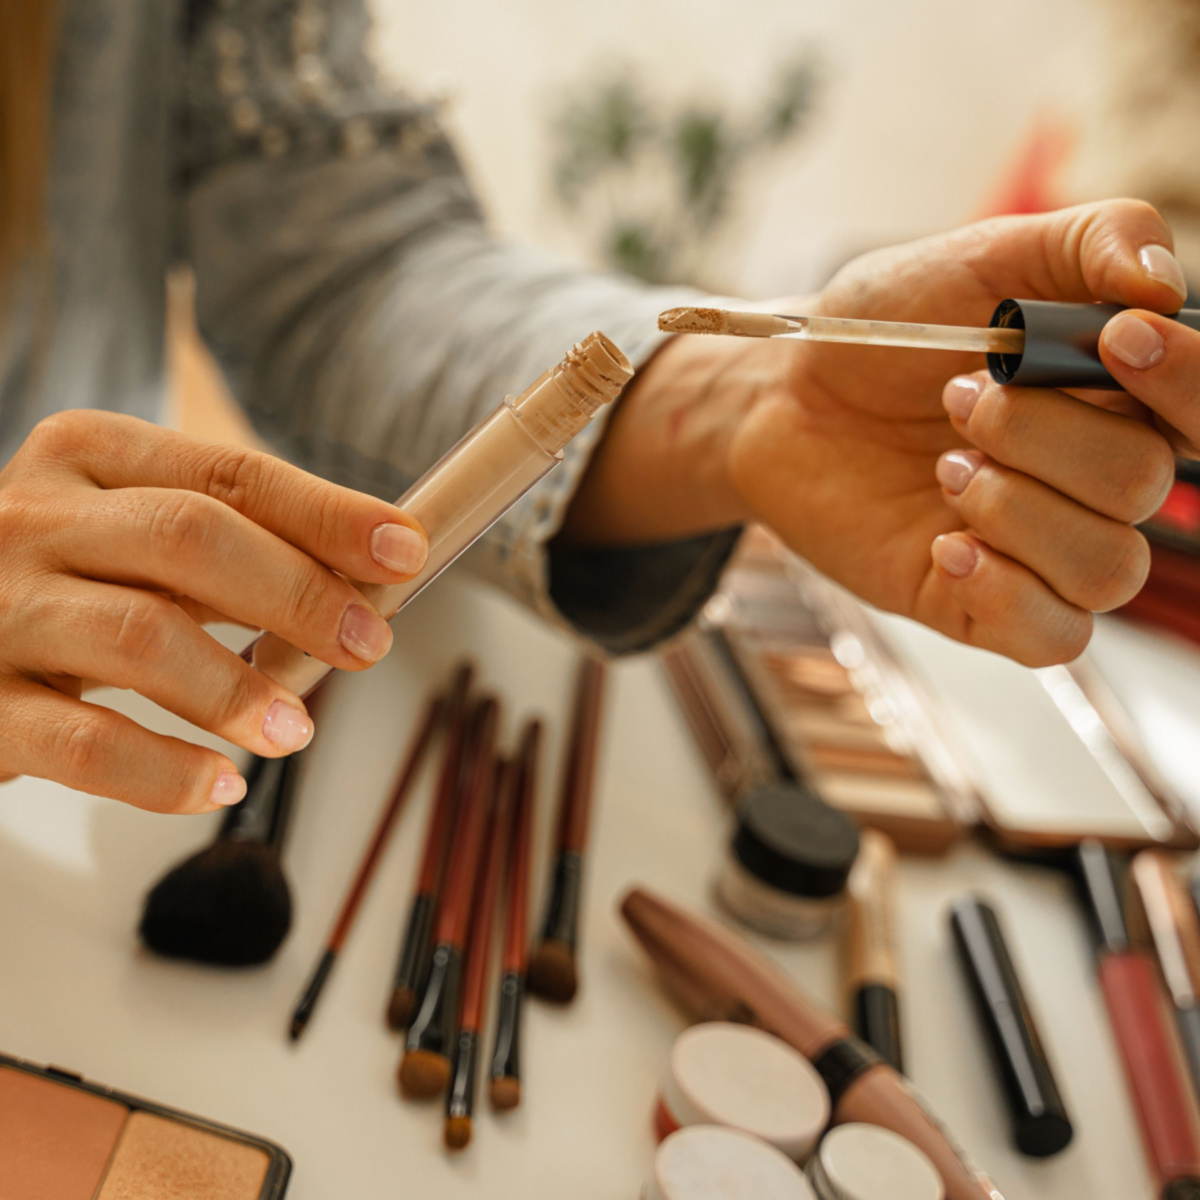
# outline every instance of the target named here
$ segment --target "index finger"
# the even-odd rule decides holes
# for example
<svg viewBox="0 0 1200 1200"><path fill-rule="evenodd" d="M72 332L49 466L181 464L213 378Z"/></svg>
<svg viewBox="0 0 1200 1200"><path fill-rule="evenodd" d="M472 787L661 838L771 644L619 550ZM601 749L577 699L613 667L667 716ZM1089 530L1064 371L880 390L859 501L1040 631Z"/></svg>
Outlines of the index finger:
<svg viewBox="0 0 1200 1200"><path fill-rule="evenodd" d="M1173 238L1168 224L1152 206L1142 201L1125 199L1097 202L1040 215L999 218L960 231L961 258L992 296L1081 302L1102 301L1167 313L1179 310L1187 291L1183 273L1173 253Z"/></svg>
<svg viewBox="0 0 1200 1200"><path fill-rule="evenodd" d="M214 444L122 414L74 412L43 423L42 442L53 461L74 463L98 486L106 490L155 487L188 490L211 496L323 563L353 579L375 583L394 583L415 575L424 564L429 546L419 523L389 502L328 482L268 454L244 447Z"/></svg>

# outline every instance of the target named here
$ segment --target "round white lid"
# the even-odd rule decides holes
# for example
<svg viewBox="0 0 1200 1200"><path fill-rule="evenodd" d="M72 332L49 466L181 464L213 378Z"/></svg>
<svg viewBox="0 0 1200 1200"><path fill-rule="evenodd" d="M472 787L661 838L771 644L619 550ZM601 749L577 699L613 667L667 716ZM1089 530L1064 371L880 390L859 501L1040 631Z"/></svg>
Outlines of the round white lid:
<svg viewBox="0 0 1200 1200"><path fill-rule="evenodd" d="M823 1200L944 1200L944 1185L939 1173L924 1152L894 1131L863 1123L851 1123L834 1127L823 1140L808 1169Z"/></svg>
<svg viewBox="0 0 1200 1200"><path fill-rule="evenodd" d="M696 1125L676 1131L663 1141L656 1153L653 1172L643 1193L644 1200L815 1200L811 1187L798 1167L782 1152L754 1137L738 1130L715 1126Z"/></svg>
<svg viewBox="0 0 1200 1200"><path fill-rule="evenodd" d="M797 1159L807 1157L830 1118L830 1101L826 1085L811 1064L796 1050L773 1035L751 1027L723 1022L711 1022L691 1027L678 1037L673 1047L663 1085L662 1100L679 1125L718 1124L751 1132Z"/></svg>

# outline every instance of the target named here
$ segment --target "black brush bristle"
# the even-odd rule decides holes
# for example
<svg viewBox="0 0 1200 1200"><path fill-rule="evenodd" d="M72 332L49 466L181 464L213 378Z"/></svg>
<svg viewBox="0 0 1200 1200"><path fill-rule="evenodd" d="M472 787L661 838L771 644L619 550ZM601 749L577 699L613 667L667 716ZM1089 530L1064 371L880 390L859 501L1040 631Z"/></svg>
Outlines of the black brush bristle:
<svg viewBox="0 0 1200 1200"><path fill-rule="evenodd" d="M168 957L224 966L251 966L264 963L276 953L291 927L292 897L282 866L281 855L304 752L285 759L252 761L246 775L249 789L243 802L227 811L215 842L175 866L148 892L139 928L140 937L149 949Z"/></svg>
<svg viewBox="0 0 1200 1200"><path fill-rule="evenodd" d="M279 948L292 925L292 898L276 847L259 843L219 840L171 869L148 894L138 932L148 948L164 956L226 966L248 966L266 963Z"/></svg>

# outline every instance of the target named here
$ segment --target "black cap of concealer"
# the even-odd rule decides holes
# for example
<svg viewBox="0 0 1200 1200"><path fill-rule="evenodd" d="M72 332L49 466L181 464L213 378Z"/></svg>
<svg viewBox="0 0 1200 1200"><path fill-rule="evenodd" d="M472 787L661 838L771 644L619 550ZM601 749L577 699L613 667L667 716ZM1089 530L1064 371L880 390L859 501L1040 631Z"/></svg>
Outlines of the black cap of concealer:
<svg viewBox="0 0 1200 1200"><path fill-rule="evenodd" d="M1028 1156L1047 1157L1061 1151L1072 1139L1073 1129L993 908L975 896L960 898L952 907L950 921L954 936L1002 1083L1017 1148Z"/></svg>
<svg viewBox="0 0 1200 1200"><path fill-rule="evenodd" d="M989 372L997 383L1022 387L1079 388L1124 390L1103 365L1098 350L1099 336L1106 323L1125 308L1118 305L1005 299L996 309L989 323L991 327L1025 330L1025 347L1021 354L988 353L987 360ZM1184 309L1169 318L1200 331L1200 309Z"/></svg>

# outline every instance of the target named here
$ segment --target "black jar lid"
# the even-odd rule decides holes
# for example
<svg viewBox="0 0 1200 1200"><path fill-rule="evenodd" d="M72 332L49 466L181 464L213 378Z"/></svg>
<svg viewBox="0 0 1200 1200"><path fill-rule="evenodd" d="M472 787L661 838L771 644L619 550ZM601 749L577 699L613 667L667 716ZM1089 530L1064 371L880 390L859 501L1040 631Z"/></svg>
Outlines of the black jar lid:
<svg viewBox="0 0 1200 1200"><path fill-rule="evenodd" d="M731 846L734 856L749 873L778 889L800 897L828 897L842 891L859 849L859 834L852 820L844 813L826 804L806 784L769 784L746 794L738 808L738 824Z"/></svg>

